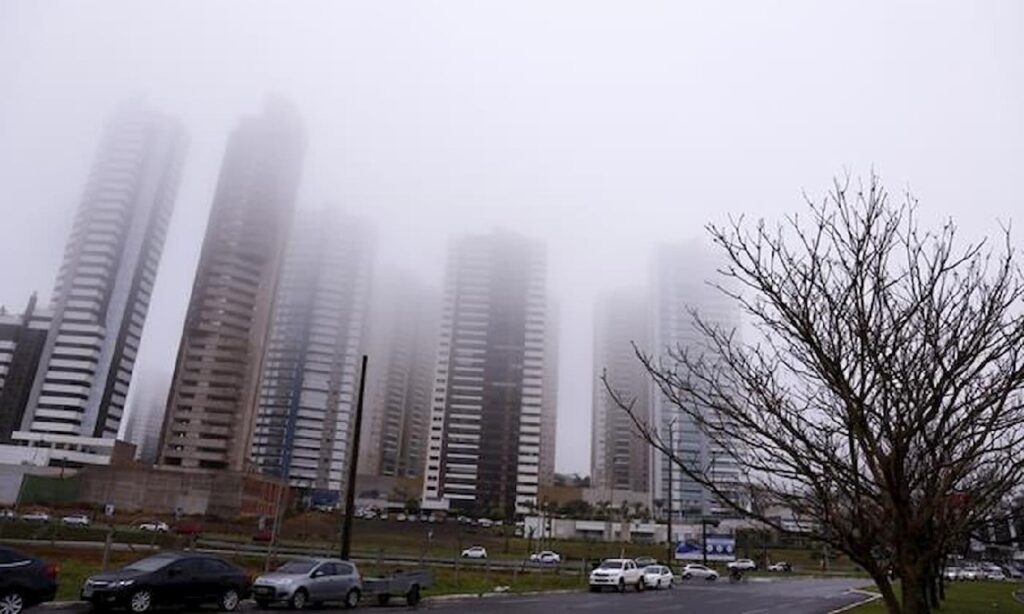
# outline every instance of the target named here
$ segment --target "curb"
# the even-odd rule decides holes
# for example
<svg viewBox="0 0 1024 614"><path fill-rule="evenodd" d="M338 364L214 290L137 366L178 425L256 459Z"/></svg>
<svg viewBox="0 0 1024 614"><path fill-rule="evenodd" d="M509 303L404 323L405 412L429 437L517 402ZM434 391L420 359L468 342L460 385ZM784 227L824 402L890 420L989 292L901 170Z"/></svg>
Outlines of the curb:
<svg viewBox="0 0 1024 614"><path fill-rule="evenodd" d="M558 590L542 591L514 592L510 591L506 592L466 593L442 595L423 598L423 603L430 603L476 599L482 599L504 597L520 597L546 595L571 594L582 592L577 589L556 589Z"/></svg>
<svg viewBox="0 0 1024 614"><path fill-rule="evenodd" d="M854 609L875 601L882 598L881 594L870 591L859 589L851 589L846 592L865 596L866 598L862 600L842 607L834 610L830 610L828 614L838 614L850 611Z"/></svg>

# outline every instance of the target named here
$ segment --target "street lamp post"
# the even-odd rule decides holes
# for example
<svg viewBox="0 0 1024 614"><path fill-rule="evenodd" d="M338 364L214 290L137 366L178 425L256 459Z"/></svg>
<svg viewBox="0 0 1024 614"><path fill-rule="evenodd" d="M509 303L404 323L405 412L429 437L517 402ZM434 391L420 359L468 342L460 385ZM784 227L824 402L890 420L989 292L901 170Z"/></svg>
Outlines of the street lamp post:
<svg viewBox="0 0 1024 614"><path fill-rule="evenodd" d="M676 419L672 419L667 425L669 444L668 467L668 474L667 503L668 507L667 524L667 555L666 564L670 565L674 555L673 531L672 526L673 494L673 472L672 467L674 460L674 448L673 427Z"/></svg>

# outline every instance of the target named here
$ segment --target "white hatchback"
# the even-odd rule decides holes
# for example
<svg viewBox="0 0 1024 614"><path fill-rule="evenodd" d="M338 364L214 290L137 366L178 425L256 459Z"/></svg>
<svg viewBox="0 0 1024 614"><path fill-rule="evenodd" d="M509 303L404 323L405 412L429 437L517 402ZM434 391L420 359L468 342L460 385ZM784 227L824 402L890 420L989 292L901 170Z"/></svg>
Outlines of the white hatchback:
<svg viewBox="0 0 1024 614"><path fill-rule="evenodd" d="M480 546L473 546L462 551L461 556L462 558L479 559L487 559L487 552L485 548Z"/></svg>
<svg viewBox="0 0 1024 614"><path fill-rule="evenodd" d="M673 588L674 584L674 575L669 567L662 565L650 565L642 569L645 586L653 589L669 588Z"/></svg>
<svg viewBox="0 0 1024 614"><path fill-rule="evenodd" d="M680 574L683 579L698 578L702 578L708 581L716 581L719 577L718 572L703 565L699 564L689 564L684 566Z"/></svg>

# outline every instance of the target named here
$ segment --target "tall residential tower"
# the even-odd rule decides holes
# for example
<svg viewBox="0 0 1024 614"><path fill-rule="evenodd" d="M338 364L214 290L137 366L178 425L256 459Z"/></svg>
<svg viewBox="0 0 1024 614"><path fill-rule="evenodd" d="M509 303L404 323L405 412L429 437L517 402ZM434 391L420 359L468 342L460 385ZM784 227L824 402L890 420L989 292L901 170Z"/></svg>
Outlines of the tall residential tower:
<svg viewBox="0 0 1024 614"><path fill-rule="evenodd" d="M229 137L192 291L168 401L160 447L160 464L194 468L242 470L249 462L263 356L282 259L293 214L305 146L304 132L294 109L280 101L270 101L260 115L245 118Z"/></svg>
<svg viewBox="0 0 1024 614"><path fill-rule="evenodd" d="M709 285L717 276L717 262L700 244L663 246L656 254L653 269L652 351L656 359L664 360L670 366L674 364L668 352L682 350L701 353L703 338L694 321L694 311L704 322L730 330L740 326L739 312L735 304L719 290ZM670 444L676 455L688 462L693 470L709 473L714 481L726 489L740 485L743 476L741 467L700 431L694 420L669 401L652 383L651 393L654 424L665 437L671 423L673 436ZM728 510L704 488L675 469L673 473L672 506L674 514L695 518L701 516L727 514ZM653 460L653 499L666 501L668 486L668 461L664 455L657 455Z"/></svg>
<svg viewBox="0 0 1024 614"><path fill-rule="evenodd" d="M545 416L556 407L549 397L556 388L548 379L553 376L546 284L546 258L542 244L512 234L498 232L458 239L451 245L441 319L441 334L436 368L423 505L428 508L449 508L509 518L516 512L524 512L537 502L538 487L552 453L554 421Z"/></svg>
<svg viewBox="0 0 1024 614"><path fill-rule="evenodd" d="M29 447L45 449L52 461L70 464L108 463L110 450L118 431L179 182L187 139L180 124L137 100L123 105L107 124L66 246L50 308L49 328L21 420L11 439Z"/></svg>
<svg viewBox="0 0 1024 614"><path fill-rule="evenodd" d="M604 382L603 375L619 400L632 404L634 416L645 421L650 421L650 381L634 350L649 351L648 300L645 290L636 289L621 291L604 296L599 303L595 314L594 379L591 461L591 487L608 492L606 500L615 501L614 490L645 494L649 488L651 454L648 445L639 437L633 420L613 399Z"/></svg>
<svg viewBox="0 0 1024 614"><path fill-rule="evenodd" d="M347 482L354 411L357 398L373 248L372 239L365 223L331 210L299 211L293 226L280 279L269 340L266 349L251 452L255 463L264 473L288 479L292 486L303 490L317 504L336 504Z"/></svg>

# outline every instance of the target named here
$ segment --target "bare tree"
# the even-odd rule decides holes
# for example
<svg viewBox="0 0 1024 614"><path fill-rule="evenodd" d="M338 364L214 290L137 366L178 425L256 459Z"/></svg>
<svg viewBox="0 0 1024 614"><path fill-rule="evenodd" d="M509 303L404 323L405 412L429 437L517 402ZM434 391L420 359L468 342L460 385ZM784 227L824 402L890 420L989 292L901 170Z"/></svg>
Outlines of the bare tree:
<svg viewBox="0 0 1024 614"><path fill-rule="evenodd" d="M714 482L710 471L677 454L631 400L608 391L631 416L641 436L676 467L738 513L787 531L767 509L777 504L789 508L816 539L849 556L872 576L890 613L929 613L938 603L933 587L948 551L1002 503L1024 475L1024 416L1021 393L1024 382L1024 284L1006 228L998 246L983 242L959 245L952 221L933 232L919 231L912 198L893 205L874 175L866 188L851 190L849 181L839 182L821 204L809 202L809 218L791 217L774 226L737 219L725 226L709 225L710 236L726 257L715 286L737 303L755 332L750 341L692 314L703 341L699 347L669 348L664 358L636 351L659 390L679 412L689 416L710 442L746 469L742 485ZM897 596L890 573L902 582L902 598Z"/></svg>

